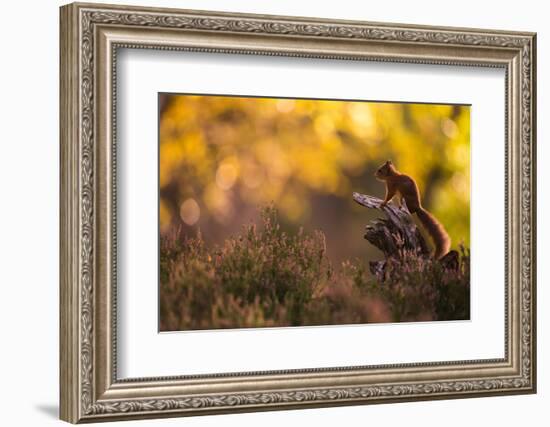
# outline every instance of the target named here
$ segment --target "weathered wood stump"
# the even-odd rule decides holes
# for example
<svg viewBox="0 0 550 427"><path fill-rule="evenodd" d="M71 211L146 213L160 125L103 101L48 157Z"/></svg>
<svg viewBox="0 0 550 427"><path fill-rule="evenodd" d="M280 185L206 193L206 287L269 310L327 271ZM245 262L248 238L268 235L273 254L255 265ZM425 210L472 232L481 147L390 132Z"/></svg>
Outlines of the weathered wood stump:
<svg viewBox="0 0 550 427"><path fill-rule="evenodd" d="M379 218L366 225L365 230L364 238L383 252L386 259L382 261L370 261L370 267L371 273L379 276L383 276L388 259L393 258L397 260L401 259L404 250L412 251L422 256L430 257L430 249L427 243L413 219L405 204L401 206L391 203L381 207L383 200L375 197L354 192L353 197L354 201L363 206L370 209L376 209L384 213L387 218ZM458 253L455 251L451 251L440 260L445 265L453 268L454 264L458 262Z"/></svg>
<svg viewBox="0 0 550 427"><path fill-rule="evenodd" d="M399 257L400 250L406 249L418 252L425 255L429 254L430 250L425 240L405 205L399 207L391 202L383 207L380 207L383 200L375 197L353 192L353 199L359 204L367 208L379 210L385 214L387 218L380 218L372 221L365 227L365 239L382 251L386 257Z"/></svg>

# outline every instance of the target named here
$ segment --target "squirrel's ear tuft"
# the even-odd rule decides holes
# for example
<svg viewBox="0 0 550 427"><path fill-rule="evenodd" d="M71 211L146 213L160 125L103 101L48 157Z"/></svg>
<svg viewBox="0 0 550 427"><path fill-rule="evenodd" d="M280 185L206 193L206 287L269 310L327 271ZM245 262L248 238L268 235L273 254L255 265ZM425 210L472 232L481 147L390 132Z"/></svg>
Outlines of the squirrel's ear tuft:
<svg viewBox="0 0 550 427"><path fill-rule="evenodd" d="M387 160L386 164L392 164L392 161L391 160Z"/></svg>

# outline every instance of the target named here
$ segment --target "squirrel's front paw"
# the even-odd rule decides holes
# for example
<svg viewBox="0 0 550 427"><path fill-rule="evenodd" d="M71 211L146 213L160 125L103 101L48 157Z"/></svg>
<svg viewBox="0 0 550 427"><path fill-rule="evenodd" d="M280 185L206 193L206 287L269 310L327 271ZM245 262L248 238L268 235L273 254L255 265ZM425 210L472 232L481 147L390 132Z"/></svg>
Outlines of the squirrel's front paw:
<svg viewBox="0 0 550 427"><path fill-rule="evenodd" d="M379 206L380 209L384 208L384 206L385 208L387 204L386 202L382 202Z"/></svg>

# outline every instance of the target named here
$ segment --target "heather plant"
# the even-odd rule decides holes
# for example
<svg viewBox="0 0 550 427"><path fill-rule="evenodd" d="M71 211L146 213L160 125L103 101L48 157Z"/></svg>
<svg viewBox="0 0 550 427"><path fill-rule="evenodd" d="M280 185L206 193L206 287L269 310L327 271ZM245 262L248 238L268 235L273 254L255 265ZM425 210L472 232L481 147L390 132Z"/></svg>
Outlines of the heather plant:
<svg viewBox="0 0 550 427"><path fill-rule="evenodd" d="M208 247L199 232L196 237L188 237L176 232L161 238L160 292L161 330L175 330L342 324L427 320L446 320L465 319L469 317L469 256L465 248L459 255L459 269L449 270L437 261L411 252L403 254L400 260L388 260L384 278L370 274L363 260L346 261L334 269L326 253L326 241L322 232L305 233L302 229L293 235L282 230L277 219L277 211L271 207L263 210L260 225L247 224L239 235L226 239L223 245Z"/></svg>
<svg viewBox="0 0 550 427"><path fill-rule="evenodd" d="M422 256L413 251L401 251L399 259L389 258L386 263L385 276L370 281L368 286L371 292L378 295L388 304L394 322L426 320L464 320L469 318L470 308L470 297L469 254L465 248L461 246L461 251L458 257L458 266L450 269L440 262L428 257Z"/></svg>

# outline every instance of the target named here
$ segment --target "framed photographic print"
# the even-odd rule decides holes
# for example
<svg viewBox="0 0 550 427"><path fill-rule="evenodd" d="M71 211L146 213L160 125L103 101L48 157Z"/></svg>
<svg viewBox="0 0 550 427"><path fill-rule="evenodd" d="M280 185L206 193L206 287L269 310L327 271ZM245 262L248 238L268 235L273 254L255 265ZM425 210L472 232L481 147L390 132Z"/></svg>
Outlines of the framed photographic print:
<svg viewBox="0 0 550 427"><path fill-rule="evenodd" d="M435 27L73 3L61 8L61 347L60 352L61 418L72 423L84 422L527 393L536 391L536 333L535 33Z"/></svg>
<svg viewBox="0 0 550 427"><path fill-rule="evenodd" d="M469 263L469 141L470 107L464 105L420 104L316 99L272 98L183 94L159 94L161 109L159 129L160 332L205 329L359 324L388 322L470 320ZM372 219L365 236L372 244L366 245L362 235L369 214L359 205L387 213L385 223ZM435 245L433 256L409 214L415 213ZM397 170L394 163L383 159L389 154L410 171L419 168L413 179ZM386 201L351 191L359 189L375 191L387 187ZM424 207L428 202L439 208L446 222L445 227ZM385 254L385 260L370 262L370 275L363 260L376 258L376 248ZM395 189L397 205L386 204ZM457 242L457 250L451 250L451 234ZM421 200L417 181L425 189ZM420 162L416 150L425 152ZM400 197L407 201L399 210ZM438 140L428 146L425 140ZM383 165L374 173L373 166Z"/></svg>

